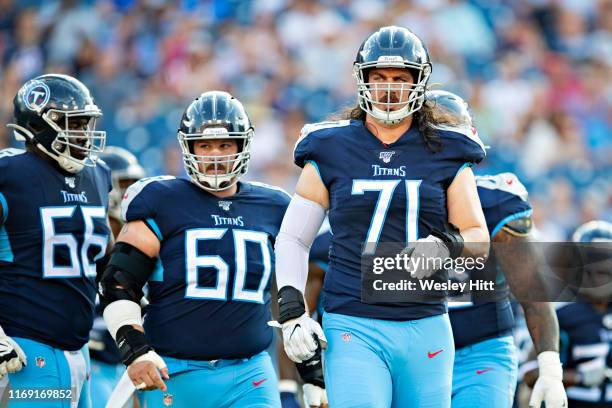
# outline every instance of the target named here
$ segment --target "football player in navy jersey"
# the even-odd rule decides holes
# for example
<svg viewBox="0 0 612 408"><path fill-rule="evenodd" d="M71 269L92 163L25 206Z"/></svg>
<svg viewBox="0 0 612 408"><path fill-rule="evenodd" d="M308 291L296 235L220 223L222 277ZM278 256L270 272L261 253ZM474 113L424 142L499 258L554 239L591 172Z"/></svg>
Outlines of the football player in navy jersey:
<svg viewBox="0 0 612 408"><path fill-rule="evenodd" d="M262 184L241 182L238 178L247 171L253 127L241 102L226 92L212 91L204 93L188 106L181 120L178 135L185 167L190 180L165 176L143 179L129 187L122 203L122 216L126 223L120 233L100 282L105 321L118 346L132 382L138 389L155 391L141 392L140 397L146 407L163 407L171 404L182 407L280 407L278 383L267 349L274 335L267 323L270 319L270 280L273 269L273 245L290 197L280 189ZM139 305L143 285L148 282L149 303L143 324ZM160 267L154 267L159 256Z"/></svg>
<svg viewBox="0 0 612 408"><path fill-rule="evenodd" d="M354 65L359 105L346 120L306 125L295 147L295 162L303 169L276 243L276 275L279 288L279 322L282 326L285 350L292 360L299 362L312 356L320 345L325 348L325 378L330 406L373 407L449 407L451 398L451 382L454 353L453 339L443 294L429 302L380 303L370 304L361 301L361 258L374 253L379 242L409 244L411 255L446 260L460 256L486 258L490 239L479 201L471 167L486 155L482 144L473 129L436 125L423 105L431 67L427 50L418 37L403 27L383 27L368 37L360 47ZM325 277L323 292L324 306L323 331L305 310L303 294L307 278L308 251L327 212L332 232L329 269ZM435 270L422 267L414 271L413 276L423 278L433 275Z"/></svg>
<svg viewBox="0 0 612 408"><path fill-rule="evenodd" d="M24 393L37 400L21 399L26 406L50 407L89 407L89 357L86 345L93 321L96 292L95 278L97 265L105 254L110 238L110 231L107 220L108 194L111 188L110 170L104 164L96 165L98 155L104 148L106 133L95 129L96 121L102 114L85 86L76 79L66 75L48 74L33 79L25 83L14 98L14 122L8 125L18 138L26 141L26 150L8 149L0 152L0 390L10 390L5 398L17 398Z"/></svg>
<svg viewBox="0 0 612 408"><path fill-rule="evenodd" d="M577 251L568 251L580 259L571 259L561 256L559 262L563 263L570 262L571 266L581 265L581 286L571 289L579 296L575 302L558 302L556 311L561 332L561 358L564 364L563 381L566 388L570 408L602 408L612 406L612 285L610 265L610 252L612 248L612 223L599 220L589 222L579 227L572 236L572 241L578 243ZM526 385L532 385L538 373L537 364L535 369L526 373L524 378ZM539 369L541 375L541 365Z"/></svg>
<svg viewBox="0 0 612 408"><path fill-rule="evenodd" d="M118 350L113 339L110 335L103 320L100 304L96 303L96 315L88 344L91 360L91 377L90 381L92 402L93 408L100 408L104 407L125 369ZM121 200L126 190L129 186L145 176L145 171L136 158L132 153L120 147L114 146L106 146L104 152L100 154L100 159L111 169L112 189L109 195L109 209L108 213L111 230L115 238L118 234L123 224L121 218Z"/></svg>
<svg viewBox="0 0 612 408"><path fill-rule="evenodd" d="M476 181L478 193L492 242L505 243L489 257L483 271L472 270L471 280L492 278L496 280L495 293L491 294L479 292L472 293L470 302L451 303L449 312L456 348L453 376L452 408L470 407L511 406L517 378L517 358L512 333L514 318L508 296L511 289L519 299L526 300L529 296L523 291L536 289L526 286L525 282L536 282L524 273L537 275L537 270L529 268L536 263L526 260L528 246L520 243L528 242L531 229L531 207L527 199L527 190L513 173L503 173L492 176L477 176ZM530 403L538 408L543 400L548 408L561 408L567 404L561 380L562 373L558 350L558 323L551 303L523 301L521 305L535 346L542 371ZM457 122L472 127L472 120L467 103L457 95L446 91L436 90L427 92L427 104L431 104L435 113L437 122ZM516 251L508 251L505 244L520 246L521 256L516 256Z"/></svg>

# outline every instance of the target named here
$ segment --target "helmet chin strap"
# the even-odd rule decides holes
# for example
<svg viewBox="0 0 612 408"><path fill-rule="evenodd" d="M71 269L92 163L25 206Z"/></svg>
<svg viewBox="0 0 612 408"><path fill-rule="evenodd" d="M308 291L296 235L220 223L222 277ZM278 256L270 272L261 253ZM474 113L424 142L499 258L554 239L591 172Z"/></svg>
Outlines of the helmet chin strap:
<svg viewBox="0 0 612 408"><path fill-rule="evenodd" d="M213 191L222 191L227 189L236 183L231 183L231 180L238 176L232 175L211 176L203 174L198 177L198 181L201 183L204 183L203 188ZM222 184L227 182L229 184L225 187L221 187ZM206 185L211 186L206 188Z"/></svg>
<svg viewBox="0 0 612 408"><path fill-rule="evenodd" d="M42 144L36 143L37 148L38 148L50 157L54 159L62 169L70 173L74 174L79 172L83 169L84 165L77 162L66 157L65 155L54 152L51 152L45 148Z"/></svg>
<svg viewBox="0 0 612 408"><path fill-rule="evenodd" d="M71 160L61 155L59 155L57 159L59 165L65 170L70 173L77 173L81 171L83 169L84 165Z"/></svg>
<svg viewBox="0 0 612 408"><path fill-rule="evenodd" d="M378 108L372 105L372 110L371 114L376 120L386 125L395 125L400 123L409 116L408 111L408 104L402 108L396 111L392 111L388 112Z"/></svg>
<svg viewBox="0 0 612 408"><path fill-rule="evenodd" d="M27 129L15 124L8 124L7 127L13 129L17 140L33 141L37 148L56 161L61 168L70 173L74 174L79 172L83 169L84 165L68 158L64 155L57 152L52 152L45 148L42 144L37 142L33 134Z"/></svg>
<svg viewBox="0 0 612 408"><path fill-rule="evenodd" d="M207 175L204 171L197 174L197 184L207 191L223 191L228 189L237 183L241 174L238 170L241 166L244 159L243 153L239 153L233 163L231 172L224 174ZM194 166L199 167L199 163L196 161ZM221 187L225 182L228 185Z"/></svg>
<svg viewBox="0 0 612 408"><path fill-rule="evenodd" d="M70 173L77 173L83 169L84 164L80 163L75 159L71 157L70 151L70 147L66 145L64 148L64 151L60 152L57 147L62 145L57 139L62 136L60 131L56 137L56 141L53 142L51 146L53 153L49 152L43 147L39 145L44 151L56 160L61 168ZM58 146L55 145L57 142Z"/></svg>

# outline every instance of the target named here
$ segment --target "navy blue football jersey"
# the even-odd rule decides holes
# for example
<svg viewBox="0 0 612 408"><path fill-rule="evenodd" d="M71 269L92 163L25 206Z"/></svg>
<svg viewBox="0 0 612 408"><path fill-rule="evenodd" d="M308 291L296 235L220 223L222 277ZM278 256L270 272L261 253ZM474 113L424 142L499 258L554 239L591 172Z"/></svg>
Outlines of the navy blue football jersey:
<svg viewBox="0 0 612 408"><path fill-rule="evenodd" d="M444 230L448 218L446 191L460 170L482 160L485 154L483 144L472 129L442 128L436 130L444 146L440 152L434 152L428 148L419 130L414 126L392 144L384 144L367 129L362 121L345 120L305 125L294 151L295 163L302 168L309 161L317 168L322 181L329 192L330 206L328 215L331 229L330 266L325 278L323 293L325 311L349 315L394 320L408 320L444 313L446 309L442 294L438 300L430 303L395 303L367 304L361 302L361 256L374 254L379 243L407 243L428 236L434 228Z"/></svg>
<svg viewBox="0 0 612 408"><path fill-rule="evenodd" d="M457 349L488 339L511 334L514 323L514 317L509 299L509 289L503 274L495 260L494 252L492 251L480 276L471 276L472 279L496 280L494 297L497 301L493 302L489 301L479 302L476 294L472 294L472 302L456 303L450 302L450 317L455 341L455 345ZM512 220L531 215L531 207L527 199L527 191L515 175L511 173L503 173L493 176L476 176L478 192L490 235L492 239L502 227Z"/></svg>
<svg viewBox="0 0 612 408"><path fill-rule="evenodd" d="M271 320L269 290L274 264L273 246L290 198L288 194L277 188L257 183L239 183L239 193L227 198L218 198L188 180L165 176L142 179L129 187L122 204L122 214L126 221L143 220L161 240L160 266L149 279L149 303L144 323L145 332L155 350L161 355L184 359L206 360L246 358L263 351L272 342L273 330L266 323Z"/></svg>
<svg viewBox="0 0 612 408"><path fill-rule="evenodd" d="M87 167L77 174L61 173L55 166L32 152L15 149L0 150L0 200L4 216L0 228L0 324L9 336L29 338L63 350L77 350L87 342L94 315L96 262L105 254L110 232L107 223L108 193L111 188L110 170L102 163L93 168Z"/></svg>
<svg viewBox="0 0 612 408"><path fill-rule="evenodd" d="M589 303L583 302L571 302L560 306L557 310L557 315L559 323L561 344L560 349L561 360L565 369L577 369L580 364L592 362L596 359L602 360L608 369L612 369L612 303L608 303L607 311L602 312ZM578 384L566 389L570 407L612 407L612 382L609 377L598 387L588 387Z"/></svg>

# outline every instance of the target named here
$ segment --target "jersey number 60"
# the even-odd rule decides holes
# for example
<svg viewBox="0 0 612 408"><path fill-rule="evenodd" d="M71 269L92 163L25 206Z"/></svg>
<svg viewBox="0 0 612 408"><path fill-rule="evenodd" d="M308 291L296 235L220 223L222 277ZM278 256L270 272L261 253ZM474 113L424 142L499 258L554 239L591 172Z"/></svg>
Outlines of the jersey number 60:
<svg viewBox="0 0 612 408"><path fill-rule="evenodd" d="M259 303L264 303L264 290L271 274L271 255L268 246L268 235L262 232L247 230L232 230L235 252L235 272L234 285L232 293L232 300ZM190 230L186 232L185 241L187 280L186 297L191 298L215 300L227 300L227 287L229 279L229 265L218 255L197 255L198 240L220 240L228 230L224 229L207 228ZM263 269L261 280L256 290L249 290L245 288L246 282L247 266L246 242L258 243L261 250ZM216 287L198 287L198 269L204 267L216 269L217 273Z"/></svg>

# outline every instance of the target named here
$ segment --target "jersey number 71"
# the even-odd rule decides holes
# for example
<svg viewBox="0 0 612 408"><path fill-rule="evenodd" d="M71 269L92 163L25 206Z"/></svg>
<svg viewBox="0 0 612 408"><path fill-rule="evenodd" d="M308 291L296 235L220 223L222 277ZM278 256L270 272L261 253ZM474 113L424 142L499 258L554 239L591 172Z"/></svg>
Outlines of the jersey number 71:
<svg viewBox="0 0 612 408"><path fill-rule="evenodd" d="M363 255L371 255L375 253L394 191L401 180L366 180L358 179L353 181L351 195L362 195L367 191L379 191L379 197L374 210L364 245ZM422 180L405 180L406 195L407 199L406 210L406 242L415 242L418 238L419 189Z"/></svg>

